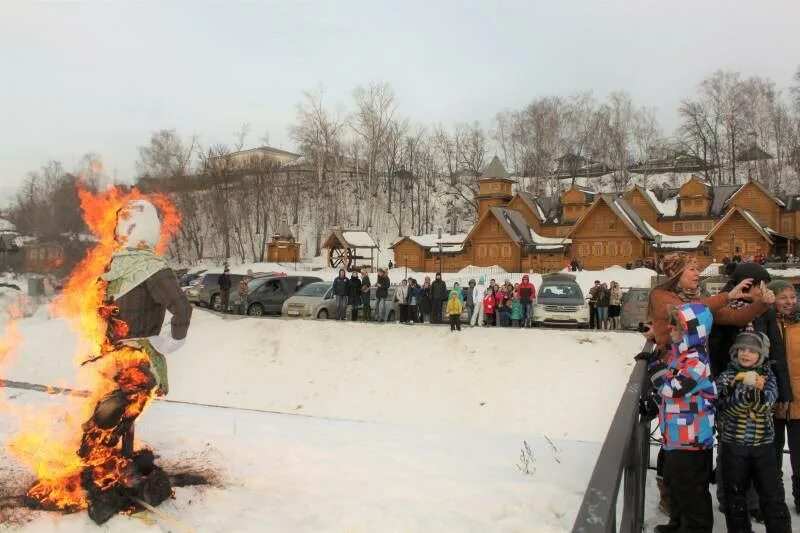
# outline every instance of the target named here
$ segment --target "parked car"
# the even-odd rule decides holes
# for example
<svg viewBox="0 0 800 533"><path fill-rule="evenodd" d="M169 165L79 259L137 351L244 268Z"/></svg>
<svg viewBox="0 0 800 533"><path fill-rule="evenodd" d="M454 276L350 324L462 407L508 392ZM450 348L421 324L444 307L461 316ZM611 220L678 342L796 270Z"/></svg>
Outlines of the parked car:
<svg viewBox="0 0 800 533"><path fill-rule="evenodd" d="M196 285L186 290L186 294L189 301L201 306L209 307L217 311L221 311L221 301L220 290L218 281L222 272L207 272L202 276L202 280ZM238 286L240 282L245 275L241 274L230 274L231 284L231 289L229 295L229 307L234 310L240 303L238 295Z"/></svg>
<svg viewBox="0 0 800 533"><path fill-rule="evenodd" d="M202 269L197 271L185 273L179 277L179 282L181 287L184 288L192 286L193 284L195 285L199 283L203 276L207 271L206 269Z"/></svg>
<svg viewBox="0 0 800 533"><path fill-rule="evenodd" d="M252 279L248 286L247 314L251 316L261 316L267 314L281 314L284 303L307 285L323 281L319 277L295 275L268 275Z"/></svg>
<svg viewBox="0 0 800 533"><path fill-rule="evenodd" d="M573 274L558 274L544 275L533 310L533 325L569 325L583 327L589 327L589 308L581 288L578 284Z"/></svg>
<svg viewBox="0 0 800 533"><path fill-rule="evenodd" d="M647 312L649 297L651 289L647 288L630 288L627 292L623 293L621 302L620 325L622 329L629 329L633 330L637 329L640 323L648 322Z"/></svg>
<svg viewBox="0 0 800 533"><path fill-rule="evenodd" d="M298 318L332 319L336 317L336 301L332 289L332 282L321 282L308 285L296 294L285 301L280 314L285 317ZM399 319L399 305L392 301L397 285L389 286L387 301L388 308L387 319L390 323ZM376 287L372 287L370 293L372 314L370 318L374 320L374 314L377 305L376 292ZM351 306L347 307L347 317L350 318ZM363 318L361 308L359 308L359 319Z"/></svg>

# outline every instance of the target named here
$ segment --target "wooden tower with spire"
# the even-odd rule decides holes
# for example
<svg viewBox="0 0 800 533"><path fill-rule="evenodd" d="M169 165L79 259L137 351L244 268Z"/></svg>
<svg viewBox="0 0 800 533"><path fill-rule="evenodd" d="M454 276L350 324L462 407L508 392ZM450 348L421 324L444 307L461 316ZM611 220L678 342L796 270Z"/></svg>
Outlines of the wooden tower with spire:
<svg viewBox="0 0 800 533"><path fill-rule="evenodd" d="M507 172L497 156L495 156L484 171L479 181L479 193L476 197L478 204L478 216L479 220L491 207L499 207L507 205L513 197L512 188L514 181L508 178Z"/></svg>

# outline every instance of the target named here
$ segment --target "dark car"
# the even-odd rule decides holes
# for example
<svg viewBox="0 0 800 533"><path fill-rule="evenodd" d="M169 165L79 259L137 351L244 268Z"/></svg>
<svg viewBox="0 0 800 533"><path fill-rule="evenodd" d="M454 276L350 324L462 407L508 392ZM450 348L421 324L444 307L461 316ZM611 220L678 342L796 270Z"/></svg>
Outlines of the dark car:
<svg viewBox="0 0 800 533"><path fill-rule="evenodd" d="M320 277L297 275L276 275L255 278L248 284L247 314L253 316L261 316L267 314L280 314L285 301L306 285L322 281Z"/></svg>

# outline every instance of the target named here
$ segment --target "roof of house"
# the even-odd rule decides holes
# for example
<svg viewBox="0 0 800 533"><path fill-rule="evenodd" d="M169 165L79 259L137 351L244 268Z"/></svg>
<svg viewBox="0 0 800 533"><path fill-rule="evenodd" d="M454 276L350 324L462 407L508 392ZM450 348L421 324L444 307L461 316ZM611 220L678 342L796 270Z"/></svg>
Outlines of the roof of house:
<svg viewBox="0 0 800 533"><path fill-rule="evenodd" d="M754 144L749 147L738 154L735 161L742 162L773 159L774 157L756 145Z"/></svg>
<svg viewBox="0 0 800 533"><path fill-rule="evenodd" d="M330 248L332 243L330 243L331 239L335 237L340 243L348 248L379 248L367 231L353 230L343 230L336 228L334 228L322 247L325 248Z"/></svg>
<svg viewBox="0 0 800 533"><path fill-rule="evenodd" d="M489 164L484 171L480 178L481 179L508 179L508 175L505 169L498 156L494 156Z"/></svg>
<svg viewBox="0 0 800 533"><path fill-rule="evenodd" d="M432 249L441 247L445 250L456 246L463 247L463 243L467 235L466 233L454 234L449 234L445 233L440 236L437 232L432 234L414 235L401 237L389 247L392 248L402 241L408 239L425 249Z"/></svg>
<svg viewBox="0 0 800 533"><path fill-rule="evenodd" d="M773 235L776 235L776 232L761 222L755 214L744 208L734 205L710 231L706 237L709 238L731 217L737 212L762 235L765 239L771 243Z"/></svg>

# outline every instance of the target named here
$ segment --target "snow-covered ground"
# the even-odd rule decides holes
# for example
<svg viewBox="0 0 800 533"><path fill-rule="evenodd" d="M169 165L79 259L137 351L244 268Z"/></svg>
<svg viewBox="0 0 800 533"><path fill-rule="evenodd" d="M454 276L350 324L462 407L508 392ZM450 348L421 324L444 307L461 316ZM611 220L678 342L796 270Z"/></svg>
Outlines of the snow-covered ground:
<svg viewBox="0 0 800 533"><path fill-rule="evenodd" d="M233 317L196 310L186 346L170 356L170 401L156 401L137 423L137 438L160 453L160 464L211 472L216 482L210 486L177 488L175 498L159 508L195 531L570 531L598 451L632 367L631 357L641 346L641 338L632 333L475 328L452 334L447 327L389 325ZM45 308L18 323L25 342L17 358L0 365L0 378L63 385L75 384L71 364L74 339L64 320L48 318ZM5 511L6 526L25 531L82 531L95 529L85 513L69 515L14 509ZM18 425L14 408L68 402L66 397L0 388L0 442L6 443ZM0 450L1 494L21 494L33 477ZM106 525L111 532L180 530L159 518L117 516ZM536 459L528 476L518 469L523 441L527 441ZM661 522L651 501L649 525Z"/></svg>

